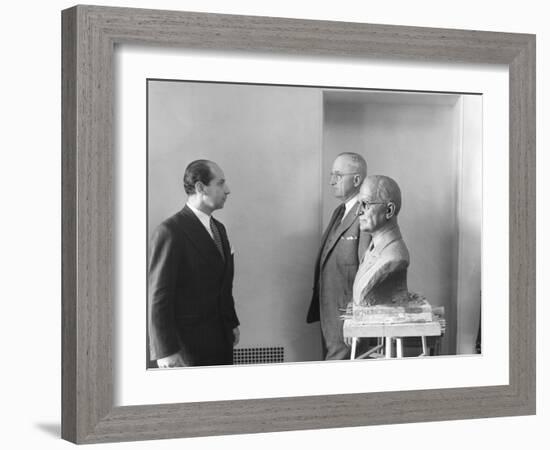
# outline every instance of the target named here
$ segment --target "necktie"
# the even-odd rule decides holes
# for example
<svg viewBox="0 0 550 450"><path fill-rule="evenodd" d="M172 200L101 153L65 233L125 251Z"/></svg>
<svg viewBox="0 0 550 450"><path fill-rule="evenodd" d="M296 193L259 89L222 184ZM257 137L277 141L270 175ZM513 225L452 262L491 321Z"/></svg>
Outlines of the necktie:
<svg viewBox="0 0 550 450"><path fill-rule="evenodd" d="M210 220L210 226L213 236L214 241L218 249L223 260L225 260L224 255L221 237L218 228L212 218Z"/></svg>
<svg viewBox="0 0 550 450"><path fill-rule="evenodd" d="M341 223L342 220L345 212L345 204L342 203L337 209L336 212L335 218L331 232L332 233L336 232L335 231Z"/></svg>

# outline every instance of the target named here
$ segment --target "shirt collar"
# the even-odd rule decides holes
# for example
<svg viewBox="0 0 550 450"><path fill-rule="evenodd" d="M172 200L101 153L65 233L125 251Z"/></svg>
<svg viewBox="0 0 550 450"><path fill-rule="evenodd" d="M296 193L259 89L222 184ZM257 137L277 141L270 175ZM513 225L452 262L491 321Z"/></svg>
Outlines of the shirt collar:
<svg viewBox="0 0 550 450"><path fill-rule="evenodd" d="M345 217L348 213L354 206L357 202L359 194L358 192L357 194L345 202L345 212L343 217Z"/></svg>
<svg viewBox="0 0 550 450"><path fill-rule="evenodd" d="M196 208L189 203L187 203L187 205L202 223L209 227L211 216Z"/></svg>

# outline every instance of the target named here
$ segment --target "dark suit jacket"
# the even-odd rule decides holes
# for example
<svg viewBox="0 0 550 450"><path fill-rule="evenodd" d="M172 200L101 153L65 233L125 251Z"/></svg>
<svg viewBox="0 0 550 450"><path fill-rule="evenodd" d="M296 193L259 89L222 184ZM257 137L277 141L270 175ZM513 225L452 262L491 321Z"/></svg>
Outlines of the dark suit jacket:
<svg viewBox="0 0 550 450"><path fill-rule="evenodd" d="M225 257L224 261L213 240L202 224L189 207L185 206L181 211L166 220L156 229L151 241L149 268L148 317L151 359L156 360L180 351L187 365L211 365L232 363L233 330L239 323L235 310L232 289L234 265L225 227L214 219L220 233Z"/></svg>
<svg viewBox="0 0 550 450"><path fill-rule="evenodd" d="M338 210L334 211L328 226L323 235L315 265L313 289L313 293L307 316L307 323L315 322L320 320L320 297L328 297L339 307L345 307L352 299L352 289L359 262L370 243L370 235L360 231L358 218L356 214L358 202L354 207L350 210L334 233L330 236ZM341 328L341 322L336 315L335 324Z"/></svg>

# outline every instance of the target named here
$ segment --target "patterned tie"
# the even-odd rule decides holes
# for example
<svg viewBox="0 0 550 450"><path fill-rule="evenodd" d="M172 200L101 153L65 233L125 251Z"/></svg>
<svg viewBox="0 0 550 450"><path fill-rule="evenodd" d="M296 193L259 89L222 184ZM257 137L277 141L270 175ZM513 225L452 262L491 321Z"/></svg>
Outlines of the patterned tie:
<svg viewBox="0 0 550 450"><path fill-rule="evenodd" d="M218 228L212 218L210 218L210 226L213 236L214 241L218 249L223 260L225 260L222 243L221 236L219 232Z"/></svg>

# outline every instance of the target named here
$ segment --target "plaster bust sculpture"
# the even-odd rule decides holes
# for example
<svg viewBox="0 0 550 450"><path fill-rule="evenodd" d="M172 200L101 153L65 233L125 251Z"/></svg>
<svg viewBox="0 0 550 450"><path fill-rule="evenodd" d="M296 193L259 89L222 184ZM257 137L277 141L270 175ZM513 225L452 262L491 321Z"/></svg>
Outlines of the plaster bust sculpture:
<svg viewBox="0 0 550 450"><path fill-rule="evenodd" d="M359 208L358 212L361 231L365 231L371 234L372 241L362 260L355 278L353 289L353 306L391 305L396 306L403 305L409 302L409 295L407 283L407 269L409 265L409 253L401 234L398 224L397 219L401 206L401 190L394 180L387 176L373 175L366 178L361 187L359 195Z"/></svg>

